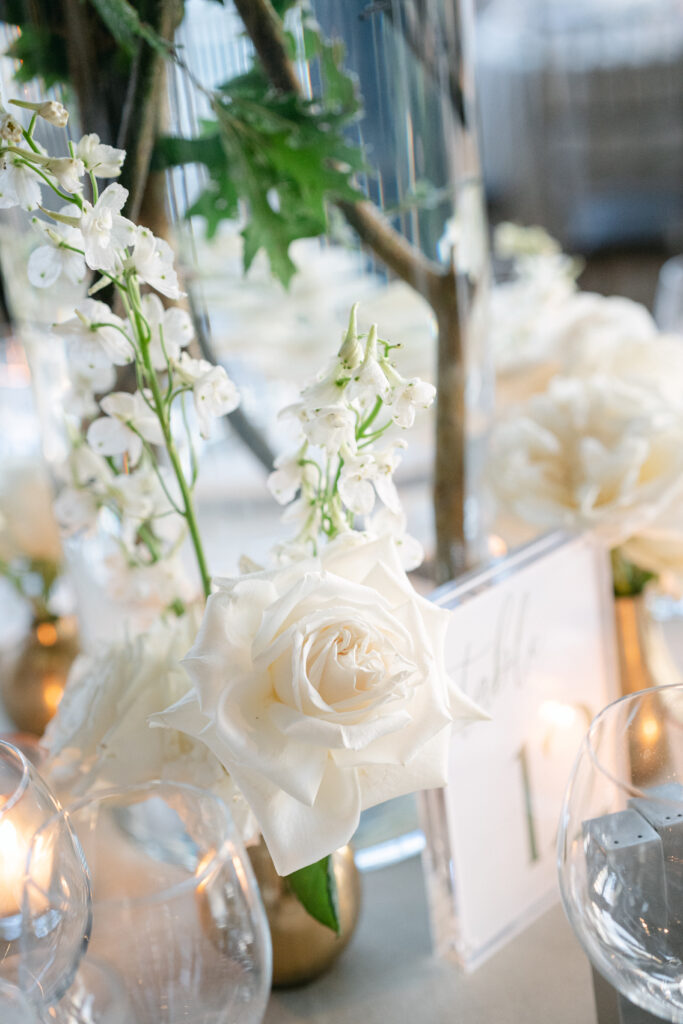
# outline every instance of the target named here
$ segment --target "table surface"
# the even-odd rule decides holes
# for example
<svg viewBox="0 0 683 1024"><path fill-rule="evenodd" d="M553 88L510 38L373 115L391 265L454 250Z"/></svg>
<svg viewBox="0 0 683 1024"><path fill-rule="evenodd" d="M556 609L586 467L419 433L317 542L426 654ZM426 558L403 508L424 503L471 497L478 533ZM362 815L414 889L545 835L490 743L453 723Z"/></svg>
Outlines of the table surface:
<svg viewBox="0 0 683 1024"><path fill-rule="evenodd" d="M437 959L431 951L425 890L419 857L363 875L363 908L358 929L346 951L328 974L305 987L272 993L264 1024L295 1024L303 1021L318 1024L460 1024L596 1024L589 965L565 918L559 903L472 973L466 974L449 962Z"/></svg>

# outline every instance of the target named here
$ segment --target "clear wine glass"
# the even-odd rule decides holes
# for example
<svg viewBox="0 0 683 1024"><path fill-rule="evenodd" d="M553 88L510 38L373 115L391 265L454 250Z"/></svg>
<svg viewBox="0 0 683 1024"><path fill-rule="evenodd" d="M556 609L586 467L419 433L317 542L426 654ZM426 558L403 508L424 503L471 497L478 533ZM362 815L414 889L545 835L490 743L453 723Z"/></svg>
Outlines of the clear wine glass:
<svg viewBox="0 0 683 1024"><path fill-rule="evenodd" d="M69 806L69 819L83 849L90 871L93 890L93 923L91 939L73 983L51 1017L59 1024L258 1024L263 1019L270 989L271 953L268 926L250 866L226 804L211 793L185 785L155 782L118 790L108 790Z"/></svg>
<svg viewBox="0 0 683 1024"><path fill-rule="evenodd" d="M67 817L35 769L20 750L6 742L0 741L0 1020L30 1020L28 1007L41 1019L71 984L87 943L91 918L90 887L82 852L70 828Z"/></svg>
<svg viewBox="0 0 683 1024"><path fill-rule="evenodd" d="M560 826L558 850L560 885L565 911L594 968L627 999L664 1020L683 1023L683 684L640 691L612 703L595 718L582 745L566 795Z"/></svg>

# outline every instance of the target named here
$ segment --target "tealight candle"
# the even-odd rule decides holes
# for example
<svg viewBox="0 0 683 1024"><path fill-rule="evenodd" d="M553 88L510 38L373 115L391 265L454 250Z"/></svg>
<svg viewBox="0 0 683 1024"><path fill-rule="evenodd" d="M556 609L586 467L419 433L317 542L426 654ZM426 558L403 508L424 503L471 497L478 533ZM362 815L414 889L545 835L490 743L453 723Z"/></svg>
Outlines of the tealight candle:
<svg viewBox="0 0 683 1024"><path fill-rule="evenodd" d="M33 832L30 828L22 828L19 820L13 820L10 811L8 815L0 820L0 918L16 915L20 911L23 887L26 879L27 863ZM32 901L38 899L47 906L47 897L43 894L49 884L52 867L52 853L46 849L41 837L39 837L32 852L30 876L32 881L31 892ZM40 909L32 902L33 912Z"/></svg>

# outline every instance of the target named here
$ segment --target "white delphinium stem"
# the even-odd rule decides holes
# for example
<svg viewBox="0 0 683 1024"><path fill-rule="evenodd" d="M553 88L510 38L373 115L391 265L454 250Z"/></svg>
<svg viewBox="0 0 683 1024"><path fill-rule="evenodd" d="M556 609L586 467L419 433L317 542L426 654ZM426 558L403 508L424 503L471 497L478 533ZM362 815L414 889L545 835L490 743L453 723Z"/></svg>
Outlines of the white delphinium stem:
<svg viewBox="0 0 683 1024"><path fill-rule="evenodd" d="M143 284L171 298L180 298L170 247L147 229L137 227L121 213L129 193L116 182L99 194L97 177L118 175L126 152L101 144L97 135L84 136L76 145L70 144L70 157L54 157L44 153L32 137L37 116L56 124L65 124L68 114L60 104L16 102L34 113L26 130L0 109L0 205L39 206L47 220L41 222L47 240L55 249L51 259L48 245L41 248L29 267L29 278L38 288L52 285L64 270L72 273L85 265L101 276L89 291L91 295L104 284L113 284L125 309L127 320L117 317L105 303L88 298L58 330L67 336L69 357L82 388L90 379L93 405L96 409L94 394L113 366L134 363L139 389L135 394L107 394L99 401L104 416L91 423L86 440L77 438L70 483L60 504L63 520L75 530L102 507L110 508L126 526L134 550L140 544L149 557L141 562L135 551L129 552L131 566L153 565L177 551L177 537L169 553L162 540L163 517L175 515L184 519L193 547L204 594L210 594L210 578L197 523L192 491L196 477L196 461L189 429L191 478L186 475L171 428L171 407L188 392L195 397L203 436L208 436L211 419L235 408L240 399L224 368L201 364L198 379L187 379L181 349L193 339L189 316L180 309L165 310L157 297L140 291ZM46 184L69 205L53 212L40 205L41 189ZM166 479L154 448L164 448L172 471L172 481ZM88 174L92 191L91 201L84 197L81 180ZM82 452L91 450L92 460L84 459Z"/></svg>
<svg viewBox="0 0 683 1024"><path fill-rule="evenodd" d="M367 336L358 334L355 305L351 312L348 328L338 355L328 370L302 391L298 402L284 410L283 415L297 417L301 428L301 436L296 453L280 456L267 485L280 504L288 504L300 495L286 515L300 524L299 531L293 541L278 551L284 558L301 556L302 552L318 553L321 538L326 541L352 529L356 516L370 516L377 498L399 519L403 515L392 476L399 462L398 450L406 445L400 438L385 439L380 451L375 446L391 428L412 426L417 408L430 406L436 389L421 380L406 380L397 371L390 358L392 346L378 338L376 325L372 326ZM401 548L412 568L420 562L413 559L418 548L406 542Z"/></svg>

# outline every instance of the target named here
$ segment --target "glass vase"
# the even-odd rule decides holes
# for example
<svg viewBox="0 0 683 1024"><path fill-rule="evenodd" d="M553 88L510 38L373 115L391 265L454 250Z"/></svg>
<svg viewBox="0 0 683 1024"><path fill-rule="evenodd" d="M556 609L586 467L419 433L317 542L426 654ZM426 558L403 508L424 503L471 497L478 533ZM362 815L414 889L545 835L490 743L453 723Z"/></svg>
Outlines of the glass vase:
<svg viewBox="0 0 683 1024"><path fill-rule="evenodd" d="M346 141L359 154L365 168L354 181L365 201L329 202L327 234L296 239L288 249L296 270L287 287L273 274L262 250L244 275L242 221L223 220L212 242L206 240L202 219L193 217L190 236L182 219L206 183L197 164L171 172L171 193L190 291L210 354L228 364L243 393L242 412L254 430L246 438L252 452L267 467L282 443L282 425L274 417L337 348L353 302L360 301L359 324L364 330L377 321L380 336L402 346L395 355L401 373L437 381L438 405L435 418L419 423L399 474L411 532L424 542L430 556L432 572L442 583L486 552L487 514L480 481L493 402L493 381L487 344L488 242L478 152L470 42L472 15L471 0L446 5L440 0L389 0L379 3L314 1L310 6L325 39L341 40L346 53L343 64L357 82L363 111L346 132ZM254 57L238 12L250 6L242 2L224 9L193 0L177 36L189 68L201 86L210 89L248 70ZM171 133L186 137L198 134L202 118L211 114L207 99L178 68L171 81ZM289 66L304 97L320 94L322 66L306 52L306 25L295 7L286 24L297 53ZM278 511L272 506L267 531L276 537ZM256 462L247 462L244 473L262 481ZM260 484L264 505L272 503Z"/></svg>
<svg viewBox="0 0 683 1024"><path fill-rule="evenodd" d="M62 1024L88 1020L89 1024L181 1024L261 1024L270 989L271 954L267 923L253 873L225 803L212 794L186 785L155 782L119 790L107 790L68 807L69 819L83 849L92 880L93 920L90 944L72 984L54 1010L52 1019Z"/></svg>

